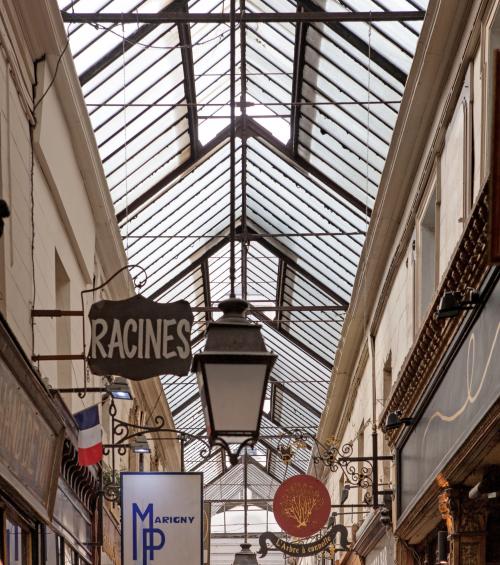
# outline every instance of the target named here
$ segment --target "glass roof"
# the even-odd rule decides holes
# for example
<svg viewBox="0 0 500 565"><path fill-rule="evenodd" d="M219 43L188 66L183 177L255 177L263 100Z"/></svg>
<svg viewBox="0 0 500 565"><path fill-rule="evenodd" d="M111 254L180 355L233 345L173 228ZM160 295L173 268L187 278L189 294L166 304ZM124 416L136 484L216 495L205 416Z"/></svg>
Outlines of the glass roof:
<svg viewBox="0 0 500 565"><path fill-rule="evenodd" d="M279 355L267 392L260 440L251 452L251 489L256 498L271 498L280 481L310 468L310 449L296 448L291 463L284 464L280 449L293 444L293 432L298 429L314 436L324 407L332 368L365 237L422 23L418 20L364 21L244 21L239 6L236 18L235 85L236 295L248 297L251 319L261 324L267 346ZM217 315L210 310L229 294L231 42L227 0L59 0L70 43L130 265L141 265L149 275L143 294L163 303L186 298L195 310L192 338L194 353L203 348L205 325ZM163 375L162 382L176 427L193 436L186 442L184 456L186 471L203 471L208 499L235 499L241 496L241 465L232 468L220 449L207 455L203 439L206 433L196 379L193 374L182 377ZM245 16L317 13L320 20L324 12L385 12L426 10L426 0L276 0L245 0ZM141 21L140 14L159 14L164 21ZM218 21L192 21L195 15L212 14ZM170 13L187 15L184 21L167 20ZM84 22L68 21L77 14L87 15ZM95 22L96 17L108 14L112 22Z"/></svg>

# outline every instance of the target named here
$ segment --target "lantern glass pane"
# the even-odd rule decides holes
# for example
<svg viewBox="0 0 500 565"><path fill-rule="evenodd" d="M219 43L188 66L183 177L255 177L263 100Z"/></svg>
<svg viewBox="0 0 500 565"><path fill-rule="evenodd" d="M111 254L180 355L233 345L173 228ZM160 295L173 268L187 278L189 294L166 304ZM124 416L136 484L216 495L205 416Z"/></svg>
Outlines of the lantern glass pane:
<svg viewBox="0 0 500 565"><path fill-rule="evenodd" d="M262 398L266 380L267 364L242 364L208 363L205 366L206 383L212 409L214 427L217 432L227 432L229 437L235 432L253 432L257 430L260 414ZM243 441L247 438L243 437L238 440Z"/></svg>

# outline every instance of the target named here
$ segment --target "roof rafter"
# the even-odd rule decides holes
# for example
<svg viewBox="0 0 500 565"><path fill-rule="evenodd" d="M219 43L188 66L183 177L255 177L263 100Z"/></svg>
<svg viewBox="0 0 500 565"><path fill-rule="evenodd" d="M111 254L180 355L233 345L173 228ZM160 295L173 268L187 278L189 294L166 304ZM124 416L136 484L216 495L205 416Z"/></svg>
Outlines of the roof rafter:
<svg viewBox="0 0 500 565"><path fill-rule="evenodd" d="M181 50L182 63L183 67L185 96L186 102L188 104L187 109L189 133L191 146L191 154L196 161L200 148L200 144L198 136L198 115L196 101L196 93L194 71L194 67L190 26L186 23L178 23L178 28ZM184 5L184 11L188 13L187 5Z"/></svg>
<svg viewBox="0 0 500 565"><path fill-rule="evenodd" d="M308 4L308 11L300 13L286 12L248 12L238 18L238 22L291 22L298 21L321 22L334 22L345 21L349 22L372 21L418 21L424 19L425 11L418 10L404 11L375 11L371 12L363 11L349 12L345 11L329 12L318 10L316 4ZM135 23L139 22L156 23L230 23L230 13L190 13L174 12L173 10L166 14L140 12L116 13L107 12L87 13L80 12L76 13L61 11L63 21L77 23Z"/></svg>
<svg viewBox="0 0 500 565"><path fill-rule="evenodd" d="M229 139L230 127L228 126L222 130L209 142L199 151L196 157L193 154L185 161L175 169L157 182L132 202L128 204L127 208L117 213L117 219L119 223L128 217L133 216L136 210L153 198L165 188L173 182L188 174L213 154L222 144Z"/></svg>
<svg viewBox="0 0 500 565"><path fill-rule="evenodd" d="M291 122L291 127L290 148L293 155L297 155L298 149L299 128L300 114L300 104L302 96L302 88L304 69L304 65L306 46L306 39L308 24L304 22L297 22L296 26L294 62L293 72L292 95ZM304 9L300 2L297 5L297 12L303 12Z"/></svg>
<svg viewBox="0 0 500 565"><path fill-rule="evenodd" d="M405 85L407 77L405 73L375 49L371 47L357 35L340 22L341 20L334 21L330 20L326 24L337 34L368 58L369 56L373 62L382 68L402 84ZM305 8L312 12L325 12L322 8L318 6L311 0L301 0ZM395 12L383 12L388 14L391 13L395 14ZM425 15L424 10L420 14Z"/></svg>
<svg viewBox="0 0 500 565"><path fill-rule="evenodd" d="M260 438L259 442L271 452L275 455L281 459L281 455L279 451L273 446L264 439ZM288 463L288 465L292 468L298 473L303 475L305 472L292 462ZM269 470L268 473L269 475Z"/></svg>
<svg viewBox="0 0 500 565"><path fill-rule="evenodd" d="M143 39L150 33L155 30L158 24L152 23L146 23L139 28L133 33L125 38L126 40L115 47L99 59L80 75L80 83L82 87L109 65L117 59ZM185 0L173 0L175 1L158 12L160 14L171 12L182 9L185 4ZM66 12L61 12L64 21ZM121 21L117 23L123 23Z"/></svg>
<svg viewBox="0 0 500 565"><path fill-rule="evenodd" d="M331 189L335 193L340 196L358 210L370 216L372 211L367 207L366 202L363 202L346 190L299 155L294 155L291 150L277 139L265 128L251 118L247 118L246 125L247 123L246 136L250 132L255 136L264 140L270 148L277 152L297 170L302 174L306 173L311 175Z"/></svg>
<svg viewBox="0 0 500 565"><path fill-rule="evenodd" d="M330 369L332 368L332 363L325 359L316 352L310 348L300 340L292 335L276 322L272 320L262 312L253 312L253 315L261 321L261 322L274 329L280 334L313 358L324 367Z"/></svg>

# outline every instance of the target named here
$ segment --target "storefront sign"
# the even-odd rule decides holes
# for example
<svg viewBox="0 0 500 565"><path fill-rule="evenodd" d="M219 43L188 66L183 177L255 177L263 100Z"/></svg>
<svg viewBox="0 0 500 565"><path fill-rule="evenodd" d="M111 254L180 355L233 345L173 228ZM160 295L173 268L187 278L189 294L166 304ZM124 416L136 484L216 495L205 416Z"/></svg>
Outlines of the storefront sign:
<svg viewBox="0 0 500 565"><path fill-rule="evenodd" d="M299 557L314 555L330 549L334 551L347 551L349 546L347 538L348 534L346 527L342 525L334 525L328 530L326 534L315 540L308 543L289 542L280 538L271 532L266 532L259 537L259 542L260 548L258 552L261 558L265 557L269 550L266 541L271 542L278 550L287 555ZM340 534L340 546L335 546L337 534ZM333 544L335 547L331 548Z"/></svg>
<svg viewBox="0 0 500 565"><path fill-rule="evenodd" d="M497 284L472 327L458 338L438 371L438 377L441 381L414 430L400 451L399 460L401 469L400 502L401 514L410 509L454 455L481 420L500 397L500 284Z"/></svg>
<svg viewBox="0 0 500 565"><path fill-rule="evenodd" d="M41 518L46 520L51 519L57 487L64 437L64 427L46 390L32 371L18 346L12 338L3 321L0 318L0 398L2 402L0 415L0 479L7 484L12 496L18 496L28 503Z"/></svg>
<svg viewBox="0 0 500 565"><path fill-rule="evenodd" d="M177 565L182 564L203 565L203 514L202 473L121 473L122 565L147 565L157 563L164 565Z"/></svg>
<svg viewBox="0 0 500 565"><path fill-rule="evenodd" d="M330 514L331 508L331 501L329 493L324 484L314 477L307 475L296 475L283 482L275 493L273 504L273 512L279 526L287 533L293 536L302 538L311 536L320 530L325 524Z"/></svg>
<svg viewBox="0 0 500 565"><path fill-rule="evenodd" d="M133 380L141 380L162 374L185 375L189 373L192 358L191 351L191 329L193 317L189 302L183 301L167 304L158 303L139 295L126 300L116 301L103 300L92 305L89 314L91 326L91 340L88 355L88 361L91 371L97 375L120 375Z"/></svg>

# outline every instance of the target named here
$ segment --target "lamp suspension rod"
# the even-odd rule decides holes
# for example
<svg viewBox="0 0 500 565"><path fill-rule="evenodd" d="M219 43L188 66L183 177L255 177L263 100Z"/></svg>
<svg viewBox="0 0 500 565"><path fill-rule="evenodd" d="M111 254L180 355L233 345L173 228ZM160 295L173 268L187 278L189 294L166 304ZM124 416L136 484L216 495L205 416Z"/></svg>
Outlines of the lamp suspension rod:
<svg viewBox="0 0 500 565"><path fill-rule="evenodd" d="M236 0L230 0L230 105L230 202L230 297L235 298L235 227L236 220L235 216L236 182L235 183L236 167L235 155L236 145L235 94L236 90L235 86L236 48L236 22L235 18L236 14Z"/></svg>
<svg viewBox="0 0 500 565"><path fill-rule="evenodd" d="M247 496L247 486L248 480L247 475L247 471L248 455L245 447L244 458L244 470L243 468L244 474L244 542L246 545L248 541L247 522L248 513Z"/></svg>
<svg viewBox="0 0 500 565"><path fill-rule="evenodd" d="M241 86L241 95L239 103L241 110L242 127L243 131L241 142L241 149L242 153L241 160L241 181L242 203L241 224L242 229L241 238L241 275L242 299L247 301L247 257L248 253L247 238L248 233L247 226L247 160L246 119L247 114L246 110L247 106L246 87L246 23L240 22L240 66L241 72L240 76ZM240 0L240 14L245 14L245 0Z"/></svg>
<svg viewBox="0 0 500 565"><path fill-rule="evenodd" d="M239 21L247 23L258 23L301 22L342 22L397 21L422 21L425 16L425 10L398 11L330 12L320 10L316 11L270 13L264 12L243 13ZM223 13L189 13L179 12L143 13L136 12L120 13L106 13L100 12L74 13L64 11L60 12L65 23L86 23L91 24L98 23L133 24L146 23L151 24L180 23L227 23L231 24L232 19L231 14Z"/></svg>

